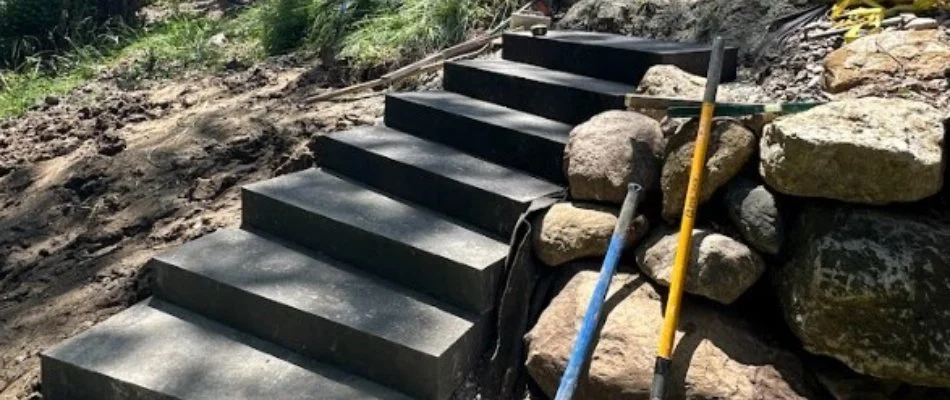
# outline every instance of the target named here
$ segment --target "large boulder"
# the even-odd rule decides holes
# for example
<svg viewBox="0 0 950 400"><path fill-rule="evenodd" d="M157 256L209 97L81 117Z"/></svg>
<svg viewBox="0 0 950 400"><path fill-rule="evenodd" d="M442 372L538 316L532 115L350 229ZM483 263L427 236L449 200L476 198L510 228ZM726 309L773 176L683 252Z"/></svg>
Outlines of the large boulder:
<svg viewBox="0 0 950 400"><path fill-rule="evenodd" d="M635 112L612 110L597 115L572 129L564 154L564 164L569 183L571 198L578 200L586 200L622 203L627 193L628 183L635 182L647 189L655 187L660 171L660 159L663 149L663 136L659 123L651 118Z"/></svg>
<svg viewBox="0 0 950 400"><path fill-rule="evenodd" d="M707 158L702 188L700 195L700 203L707 201L717 189L724 185L737 174L749 160L755 149L756 138L751 131L736 121L727 119L718 119L714 123L707 152ZM663 217L669 221L673 221L681 214L685 199L695 145L695 139L699 125L698 119L693 119L682 126L667 144L667 158L662 168L661 187L663 194Z"/></svg>
<svg viewBox="0 0 950 400"><path fill-rule="evenodd" d="M743 243L724 235L695 228L693 232L690 262L688 266L685 289L686 292L706 297L724 304L731 304L760 278L765 270L764 260ZM669 287L677 248L678 232L667 231L656 232L637 249L637 262L643 272L655 281Z"/></svg>
<svg viewBox="0 0 950 400"><path fill-rule="evenodd" d="M786 321L810 352L837 358L859 373L926 386L950 387L950 252L945 251L950 241L950 227L939 218L898 214L879 209L849 207L839 204L808 207L803 211L789 246L788 263L780 268L775 281Z"/></svg>
<svg viewBox="0 0 950 400"><path fill-rule="evenodd" d="M618 210L611 208L592 204L572 203L560 203L553 206L539 219L533 239L535 252L541 261L550 266L557 266L573 260L588 257L599 257L605 254L617 220ZM634 219L627 235L627 246L633 246L645 235L649 228L647 220L641 215Z"/></svg>
<svg viewBox="0 0 950 400"><path fill-rule="evenodd" d="M685 299L667 392L670 399L723 399L740 400L816 398L799 360L790 353L762 339L742 320L701 303ZM574 398L588 400L644 399L648 396L654 372L655 349L663 319L663 304L655 288L642 276L621 273L614 277L609 291L604 323L594 350L588 374L582 374ZM575 274L542 314L537 323L525 338L528 345L527 370L548 396L553 398L566 364L598 276L597 272L583 271Z"/></svg>
<svg viewBox="0 0 950 400"><path fill-rule="evenodd" d="M801 113L781 117L767 127L760 143L760 173L770 186L785 194L807 197L821 197L856 203L879 204L916 201L937 193L943 185L943 117L937 109L923 103L900 99L862 98L832 102Z"/></svg>
<svg viewBox="0 0 950 400"><path fill-rule="evenodd" d="M923 80L944 79L950 71L950 38L939 29L918 31L889 31L863 37L830 53L824 61L825 83L829 92L838 93L860 86L872 83L877 85L888 82L902 82L908 79Z"/></svg>
<svg viewBox="0 0 950 400"><path fill-rule="evenodd" d="M736 178L726 185L724 198L729 218L736 227L744 240L755 249L761 252L774 255L778 253L784 238L784 224L775 197L765 186L747 178Z"/></svg>

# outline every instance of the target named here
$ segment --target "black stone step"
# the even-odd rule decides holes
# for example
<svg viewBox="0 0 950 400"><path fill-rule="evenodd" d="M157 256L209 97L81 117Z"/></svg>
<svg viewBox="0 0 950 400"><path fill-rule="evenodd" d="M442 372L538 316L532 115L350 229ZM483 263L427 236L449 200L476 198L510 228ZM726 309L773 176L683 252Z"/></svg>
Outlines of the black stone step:
<svg viewBox="0 0 950 400"><path fill-rule="evenodd" d="M405 200L448 215L487 231L507 240L520 216L534 199L562 191L561 187L517 171L474 157L455 149L385 127L363 127L318 137L314 151L319 164L324 168Z"/></svg>
<svg viewBox="0 0 950 400"><path fill-rule="evenodd" d="M625 94L635 91L634 85L610 81L504 60L481 59L455 62L445 64L443 86L447 90L471 97L574 125L581 123L606 110L625 108Z"/></svg>
<svg viewBox="0 0 950 400"><path fill-rule="evenodd" d="M502 55L504 59L587 76L634 85L638 84L648 69L655 65L665 64L674 65L690 73L706 77L711 50L710 44L686 43L649 39L597 32L571 31L550 31L544 36L534 36L529 32L511 32L504 34ZM736 80L738 48L727 46L723 65L722 82Z"/></svg>
<svg viewBox="0 0 950 400"><path fill-rule="evenodd" d="M386 97L385 122L387 126L447 145L492 162L521 170L555 183L566 184L563 167L563 150L573 126L506 107L445 91L397 93Z"/></svg>
<svg viewBox="0 0 950 400"><path fill-rule="evenodd" d="M492 309L496 284L508 251L507 244L452 222L430 211L398 201L365 187L316 169L310 169L246 186L243 191L243 224L257 230L283 238L337 258L363 270L368 271L466 310L482 313Z"/></svg>
<svg viewBox="0 0 950 400"><path fill-rule="evenodd" d="M167 400L244 399L293 400L318 399L376 399L409 400L407 396L323 364L317 363L280 347L222 325L157 299L148 299L41 354L42 376L42 389L45 400L128 400L132 399Z"/></svg>
<svg viewBox="0 0 950 400"><path fill-rule="evenodd" d="M432 300L353 269L341 262L243 230L228 229L198 239L154 258L149 266L155 270L156 296L309 357L325 362L419 398L442 399L448 397L473 364L473 360L482 350L480 332L474 318L442 306Z"/></svg>

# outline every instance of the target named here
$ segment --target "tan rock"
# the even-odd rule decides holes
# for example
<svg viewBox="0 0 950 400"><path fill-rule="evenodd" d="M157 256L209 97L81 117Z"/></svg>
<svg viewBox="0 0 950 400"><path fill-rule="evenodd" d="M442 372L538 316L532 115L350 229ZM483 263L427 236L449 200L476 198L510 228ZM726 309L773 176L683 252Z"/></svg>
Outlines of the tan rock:
<svg viewBox="0 0 950 400"><path fill-rule="evenodd" d="M828 55L824 62L826 89L832 93L839 93L862 85L887 81L901 81L907 78L926 80L943 78L950 70L950 39L940 30L933 29L918 31L892 31L866 36L836 50Z"/></svg>
<svg viewBox="0 0 950 400"><path fill-rule="evenodd" d="M651 96L676 98L694 100L699 100L703 98L705 91L706 77L695 75L685 71L674 65L661 64L649 68L637 86L636 93ZM635 110L658 120L663 120L666 115L666 109L637 109ZM729 93L724 89L719 92L717 97L718 101L729 101Z"/></svg>
<svg viewBox="0 0 950 400"><path fill-rule="evenodd" d="M557 266L573 260L588 257L597 257L605 255L612 234L617 221L618 210L603 206L578 203L559 203L550 208L539 221L535 230L534 243L535 252L541 261L550 266ZM634 219L627 237L627 246L634 246L645 235L649 228L648 221L641 215Z"/></svg>
<svg viewBox="0 0 950 400"><path fill-rule="evenodd" d="M668 399L719 399L742 400L815 398L814 389L807 384L801 363L794 355L759 338L746 323L703 304L686 299L673 356L673 367L667 389ZM638 275L618 274L612 281L605 312L606 319L593 353L589 374L582 375L574 398L588 400L644 399L648 396L652 380L656 345L662 320L662 303L659 295L646 279ZM529 373L545 392L553 398L598 277L597 271L583 271L574 275L542 314L538 322L526 337L528 348L527 366Z"/></svg>
<svg viewBox="0 0 950 400"><path fill-rule="evenodd" d="M659 159L663 150L663 136L659 123L651 118L635 112L614 110L601 113L590 120L575 127L572 131L564 152L564 163L572 197L577 200L588 200L621 204L626 195L628 183L635 182L647 189L653 188L658 180L661 163Z"/></svg>
<svg viewBox="0 0 950 400"><path fill-rule="evenodd" d="M695 228L693 235L691 253L691 261L688 265L685 292L700 295L724 304L731 304L760 278L765 270L764 261L746 245L736 240L724 235ZM669 287L671 278L675 255L677 250L678 232L670 230L663 230L655 233L637 249L637 262L643 272L657 283Z"/></svg>
<svg viewBox="0 0 950 400"><path fill-rule="evenodd" d="M826 198L849 202L881 205L896 202L910 202L919 200L939 192L943 184L944 166L943 162L944 116L936 109L923 103L900 99L862 98L832 102L804 112L781 117L766 128L760 144L760 172L769 186L783 193L796 196Z"/></svg>
<svg viewBox="0 0 950 400"><path fill-rule="evenodd" d="M707 160L700 199L700 203L707 201L717 189L724 185L737 174L748 161L755 150L756 138L750 130L734 120L722 119L715 121L707 153ZM695 145L695 139L699 124L697 118L683 125L667 144L667 158L663 166L661 178L661 187L663 194L663 217L669 221L673 221L681 214L685 199Z"/></svg>

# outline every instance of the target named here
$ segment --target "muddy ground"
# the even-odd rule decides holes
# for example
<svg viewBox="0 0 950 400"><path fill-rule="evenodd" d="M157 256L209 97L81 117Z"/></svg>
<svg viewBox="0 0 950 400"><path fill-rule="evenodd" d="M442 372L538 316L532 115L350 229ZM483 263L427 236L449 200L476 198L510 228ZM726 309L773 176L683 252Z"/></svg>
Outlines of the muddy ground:
<svg viewBox="0 0 950 400"><path fill-rule="evenodd" d="M382 95L370 95L333 103L307 104L303 98L321 90L320 71L309 70L310 60L275 60L261 65L163 82L144 82L141 89L125 90L111 72L62 98L51 98L19 119L0 123L0 399L39 398L39 352L111 316L150 294L141 267L155 254L220 228L239 224L239 186L308 167L313 163L308 146L313 136L358 125L376 123L382 112Z"/></svg>

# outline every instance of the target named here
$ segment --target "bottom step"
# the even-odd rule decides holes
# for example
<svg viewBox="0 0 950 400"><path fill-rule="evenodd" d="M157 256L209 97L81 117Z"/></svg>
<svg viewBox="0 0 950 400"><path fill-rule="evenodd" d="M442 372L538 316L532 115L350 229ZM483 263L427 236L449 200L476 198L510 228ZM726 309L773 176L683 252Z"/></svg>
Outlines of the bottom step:
<svg viewBox="0 0 950 400"><path fill-rule="evenodd" d="M221 325L157 299L148 299L42 354L43 395L45 400L123 400L136 399L159 400L252 399L282 400L331 399L409 399L404 395L297 355L289 351Z"/></svg>

